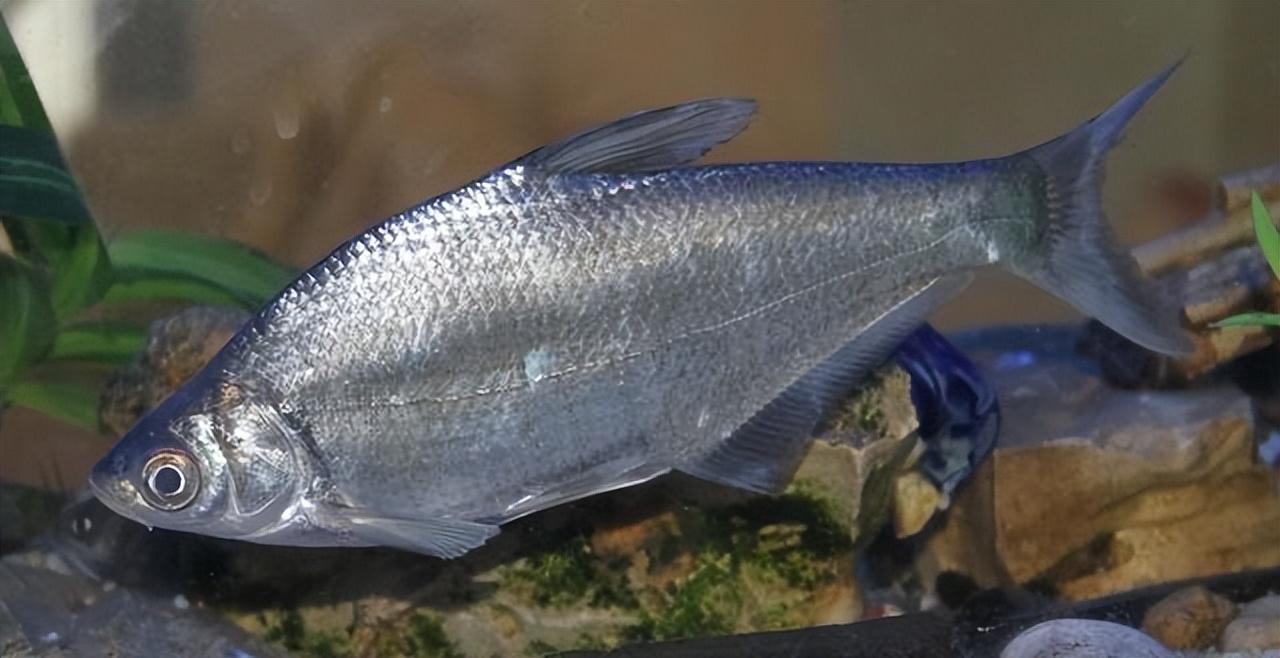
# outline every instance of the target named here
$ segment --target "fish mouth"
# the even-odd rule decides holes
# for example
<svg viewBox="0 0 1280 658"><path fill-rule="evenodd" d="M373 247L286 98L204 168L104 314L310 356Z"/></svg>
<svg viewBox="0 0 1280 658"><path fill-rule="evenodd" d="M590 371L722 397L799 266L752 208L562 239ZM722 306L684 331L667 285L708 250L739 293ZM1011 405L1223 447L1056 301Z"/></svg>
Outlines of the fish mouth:
<svg viewBox="0 0 1280 658"><path fill-rule="evenodd" d="M128 501L137 500L137 492L131 483L115 478L106 477L95 469L88 479L88 487L95 497L103 504L117 514L130 519L138 519L137 514L130 511Z"/></svg>

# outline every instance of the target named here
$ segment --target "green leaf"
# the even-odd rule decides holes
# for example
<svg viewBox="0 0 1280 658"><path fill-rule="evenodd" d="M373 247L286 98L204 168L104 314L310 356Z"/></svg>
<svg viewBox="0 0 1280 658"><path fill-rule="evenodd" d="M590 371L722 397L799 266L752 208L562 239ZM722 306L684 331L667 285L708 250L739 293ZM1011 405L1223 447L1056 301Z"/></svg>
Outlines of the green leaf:
<svg viewBox="0 0 1280 658"><path fill-rule="evenodd" d="M119 276L141 281L149 276L170 280L187 280L224 291L244 306L257 307L274 296L296 276L292 269L277 263L256 250L231 240L166 230L148 230L127 235L107 245L110 258Z"/></svg>
<svg viewBox="0 0 1280 658"><path fill-rule="evenodd" d="M1275 276L1280 279L1280 234L1277 230L1262 199L1256 191L1251 194L1251 205L1254 227L1258 242Z"/></svg>
<svg viewBox="0 0 1280 658"><path fill-rule="evenodd" d="M1228 317L1211 325L1218 328L1227 327L1260 326L1280 326L1280 314L1276 314L1260 312L1251 312Z"/></svg>
<svg viewBox="0 0 1280 658"><path fill-rule="evenodd" d="M79 188L62 158L53 134L33 129L4 125L0 125L0 214L4 214L73 223L90 223L90 214L80 194Z"/></svg>
<svg viewBox="0 0 1280 658"><path fill-rule="evenodd" d="M5 392L23 368L40 359L50 348L55 330L54 314L49 302L48 284L40 273L27 265L7 256L0 255L0 398L5 397Z"/></svg>
<svg viewBox="0 0 1280 658"><path fill-rule="evenodd" d="M60 323L97 301L111 282L111 268L106 249L92 224L73 225L51 222L12 219L5 222L21 245L19 251L27 253L30 259L43 262L52 273L52 303L56 316Z"/></svg>
<svg viewBox="0 0 1280 658"><path fill-rule="evenodd" d="M70 360L89 361L111 365L117 365L125 363L145 348L147 340L147 331L142 327L122 323L104 322L95 322L74 325L60 330L48 356L49 360Z"/></svg>
<svg viewBox="0 0 1280 658"><path fill-rule="evenodd" d="M81 382L57 380L52 381L24 380L14 385L8 392L8 400L14 404L30 408L52 417L60 419L90 431L98 431L98 413L99 397L97 388Z"/></svg>
<svg viewBox="0 0 1280 658"><path fill-rule="evenodd" d="M172 301L196 304L223 305L249 307L254 306L242 298L218 286L193 279L150 274L145 272L134 272L117 268L115 279L100 301L103 304L115 304L144 301Z"/></svg>
<svg viewBox="0 0 1280 658"><path fill-rule="evenodd" d="M23 62L20 54L4 21L0 18L0 122L11 125L22 125L50 132L51 128L31 78Z"/></svg>

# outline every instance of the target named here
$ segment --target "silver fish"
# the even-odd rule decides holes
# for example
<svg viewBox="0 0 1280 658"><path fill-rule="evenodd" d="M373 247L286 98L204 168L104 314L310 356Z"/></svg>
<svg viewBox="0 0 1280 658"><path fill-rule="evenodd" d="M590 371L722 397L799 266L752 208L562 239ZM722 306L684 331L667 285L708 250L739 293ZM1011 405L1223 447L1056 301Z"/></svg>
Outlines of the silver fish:
<svg viewBox="0 0 1280 658"><path fill-rule="evenodd" d="M1174 305L1163 302L1107 230L1098 198L1103 159L1127 122L1172 73L1172 66L1072 132L1029 150L995 159L939 164L891 164L780 162L693 166L706 151L743 130L755 108L747 99L708 99L636 114L541 148L466 185L393 216L337 248L261 309L204 369L135 426L94 469L90 483L100 499L117 512L149 525L264 543L295 545L386 545L443 557L458 556L486 542L503 522L581 497L636 484L673 470L755 492L777 492L785 485L816 426L930 312L966 286L974 269L999 263L1152 350L1178 355L1191 349Z"/></svg>

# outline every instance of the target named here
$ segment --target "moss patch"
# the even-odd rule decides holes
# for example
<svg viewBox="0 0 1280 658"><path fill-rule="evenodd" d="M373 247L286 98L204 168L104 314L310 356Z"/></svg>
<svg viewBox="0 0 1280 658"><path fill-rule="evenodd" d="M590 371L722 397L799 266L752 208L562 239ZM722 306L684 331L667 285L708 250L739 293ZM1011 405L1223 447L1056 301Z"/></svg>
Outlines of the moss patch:
<svg viewBox="0 0 1280 658"><path fill-rule="evenodd" d="M639 621L624 633L631 640L663 640L723 634L758 628L778 628L794 625L795 602L804 600L809 592L836 579L838 559L849 556L853 546L846 528L822 499L799 489L775 498L761 498L710 513L692 512L696 517L687 526L694 530L685 539L688 548L698 556L692 571L660 594L658 604L647 606Z"/></svg>
<svg viewBox="0 0 1280 658"><path fill-rule="evenodd" d="M502 587L517 593L541 607L560 607L587 601L591 607L613 607L632 610L639 605L624 575L616 569L608 569L591 551L585 540L579 536L561 546L538 553L522 560L504 571L502 575Z"/></svg>
<svg viewBox="0 0 1280 658"><path fill-rule="evenodd" d="M433 617L420 613L414 613L409 619L403 639L405 654L414 658L463 658L449 639L440 621Z"/></svg>
<svg viewBox="0 0 1280 658"><path fill-rule="evenodd" d="M888 432L888 424L879 391L882 378L879 374L875 374L842 406L837 411L828 426L831 432L840 433L854 431L878 437L885 436Z"/></svg>
<svg viewBox="0 0 1280 658"><path fill-rule="evenodd" d="M266 641L276 643L282 646L293 654L310 658L343 658L352 655L348 634L335 631L322 631L308 633L304 619L297 610L290 609L285 611L276 618L269 621L265 616L260 619L266 628L263 637Z"/></svg>

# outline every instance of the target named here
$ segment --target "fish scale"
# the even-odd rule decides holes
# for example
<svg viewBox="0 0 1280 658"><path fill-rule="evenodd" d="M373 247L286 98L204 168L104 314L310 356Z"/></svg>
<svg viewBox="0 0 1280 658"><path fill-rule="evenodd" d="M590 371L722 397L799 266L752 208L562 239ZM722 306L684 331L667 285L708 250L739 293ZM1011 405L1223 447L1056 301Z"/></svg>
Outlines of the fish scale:
<svg viewBox="0 0 1280 658"><path fill-rule="evenodd" d="M331 458L334 481L358 507L374 502L397 512L431 505L445 515L500 516L502 509L473 509L453 492L469 491L487 480L518 483L556 481L581 468L580 460L547 458L566 435L581 435L571 453L636 454L625 442L642 440L660 445L670 464L700 452L729 434L791 382L846 342L855 329L886 310L898 290L958 267L983 264L931 258L926 267L903 270L884 259L850 269L851 274L823 286L867 237L860 216L864 191L878 181L858 179L821 209L803 196L849 178L849 173L831 165L811 172L785 165L738 166L654 175L645 187L646 205L640 205L605 175L552 189L566 198L561 210L544 198L539 218L469 217L469 221L516 227L472 234L465 251L401 253L397 269L421 260L448 258L464 265L439 269L498 273L483 281L458 281L460 303L446 297L441 308L458 310L462 317L440 321L466 327L438 349L459 367L442 366L435 377L431 358L420 371L395 372L416 346L395 331L397 321L417 314L386 315L387 303L367 294L357 296L368 306L345 310L383 328L382 341L363 342L348 331L315 332L316 322L346 323L349 317L317 317L292 324L307 336L282 334L263 357L281 365L295 358L298 343L319 335L357 342L314 345L314 351L395 354L395 359L366 359L391 370L372 379L389 382L403 398L403 381L418 380L404 404L334 412L329 394L348 395L322 376L282 395L304 399L301 415ZM564 242L560 213L575 212L582 196L613 204L596 207L596 220L617 229L586 246ZM925 248L956 254L956 246L936 239L949 226L941 220L931 233L902 221L896 249L908 252ZM541 347L551 350L564 376L532 388L523 372L525 355ZM637 427L626 401L647 397L664 413ZM455 459L443 455L455 444L485 445L501 440L507 448ZM528 266L505 271L513 230L523 237ZM565 287L578 292L571 304L592 318L591 324L564 323ZM393 309L431 307L434 295L426 289L389 306ZM710 178L735 194L703 194L704 202L682 201ZM648 208L682 205L699 209L688 216L664 217ZM913 179L910 170L881 169L883 185ZM982 210L958 205L947 216L958 226ZM612 271L576 270L573 262L617 262ZM379 287L357 265L345 274L370 290ZM491 181L495 196L510 201L512 182ZM612 329L625 319L637 332L622 342ZM597 402L594 395L619 378L628 382ZM697 426L702 409L717 409L715 423ZM668 244L645 244L644 235L668 235ZM485 204L504 215L520 205ZM957 166L953 177L979 176L967 167ZM375 382L367 393L374 397L388 395ZM719 301L696 293L702 289L719 291ZM932 184L940 190L956 182L942 177ZM478 303L481 288L497 303ZM724 272L724 277L708 281L707 272ZM538 266L552 257L563 266ZM412 471L400 467L405 460L417 464ZM346 366L328 377L348 376ZM808 218L810 231L795 225ZM631 436L615 428L633 426ZM397 229L413 235L412 224ZM342 286L341 276L325 284ZM804 263L790 255L805 252ZM713 368L707 359L729 365Z"/></svg>

